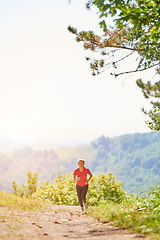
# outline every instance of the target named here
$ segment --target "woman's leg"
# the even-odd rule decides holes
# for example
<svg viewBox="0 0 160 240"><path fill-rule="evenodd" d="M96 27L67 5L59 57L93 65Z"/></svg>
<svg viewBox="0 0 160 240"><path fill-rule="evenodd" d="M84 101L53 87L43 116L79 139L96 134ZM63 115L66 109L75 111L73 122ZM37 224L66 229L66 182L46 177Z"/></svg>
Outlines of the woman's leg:
<svg viewBox="0 0 160 240"><path fill-rule="evenodd" d="M81 207L83 207L82 194L83 187L81 186L76 185L76 189L79 203Z"/></svg>
<svg viewBox="0 0 160 240"><path fill-rule="evenodd" d="M85 205L86 205L86 196L88 189L88 185L84 186L83 186L81 194L81 198Z"/></svg>

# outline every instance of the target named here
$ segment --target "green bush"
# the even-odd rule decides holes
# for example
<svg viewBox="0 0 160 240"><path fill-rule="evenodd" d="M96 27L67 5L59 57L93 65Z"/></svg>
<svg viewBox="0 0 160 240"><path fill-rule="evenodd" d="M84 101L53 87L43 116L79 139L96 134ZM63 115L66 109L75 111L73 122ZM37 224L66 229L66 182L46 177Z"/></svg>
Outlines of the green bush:
<svg viewBox="0 0 160 240"><path fill-rule="evenodd" d="M14 190L11 192L17 196L30 198L34 192L36 192L37 187L38 173L31 173L30 170L27 174L27 181L26 179L27 185L23 184L22 184L20 188L16 183L16 182L13 181L12 184L12 189Z"/></svg>
<svg viewBox="0 0 160 240"><path fill-rule="evenodd" d="M54 182L50 184L49 182L42 183L37 187L37 191L31 196L34 198L36 198L44 200L48 200L55 204L62 205L78 205L77 198L75 187L75 183L72 179L72 178L71 174L60 175L62 174L58 172L58 176L54 179Z"/></svg>
<svg viewBox="0 0 160 240"><path fill-rule="evenodd" d="M156 185L152 187L151 190L143 194L143 197L139 198L137 198L137 201L139 204L137 208L139 209L143 209L148 210L154 213L160 213L160 185Z"/></svg>
<svg viewBox="0 0 160 240"><path fill-rule="evenodd" d="M88 202L92 205L106 204L108 202L113 202L117 203L122 201L126 196L124 189L123 190L121 182L116 182L115 180L115 176L112 175L112 173L109 173L105 175L104 173L100 173L99 175L95 176L91 179L90 184L88 195Z"/></svg>
<svg viewBox="0 0 160 240"><path fill-rule="evenodd" d="M49 184L48 182L42 183L38 186L36 192L31 197L41 199L45 200L49 200L55 204L64 205L78 205L77 195L75 187L75 183L72 178L72 175L70 174L61 175L61 173L58 173L58 176L55 178L53 183ZM97 205L106 203L110 201L113 202L121 202L124 198L126 196L121 184L122 183L116 183L115 181L115 177L110 173L106 175L102 173L101 173L97 176L93 176L89 183L89 188L87 196L87 200L89 205Z"/></svg>

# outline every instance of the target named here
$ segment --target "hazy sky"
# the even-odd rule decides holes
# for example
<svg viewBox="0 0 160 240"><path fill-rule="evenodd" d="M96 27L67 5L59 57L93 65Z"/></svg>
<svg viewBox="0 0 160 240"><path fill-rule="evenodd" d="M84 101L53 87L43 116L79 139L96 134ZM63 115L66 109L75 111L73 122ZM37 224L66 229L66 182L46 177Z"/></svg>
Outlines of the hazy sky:
<svg viewBox="0 0 160 240"><path fill-rule="evenodd" d="M150 79L153 73L149 71L144 74L135 75L126 78L125 76L115 79L106 72L96 77L91 77L91 71L85 59L87 53L79 43L75 42L74 35L68 32L67 27L69 25L75 26L80 30L98 29L98 18L96 15L96 10L90 11L86 10L84 4L85 1L75 0L70 4L65 0L0 0L0 114L0 141L50 142L89 141L102 135L109 136L115 136L128 133L141 132L148 132L149 130L145 123L146 118L142 112L141 107L149 105L136 85L134 80L141 76L146 80ZM126 62L129 67L134 66L134 61Z"/></svg>

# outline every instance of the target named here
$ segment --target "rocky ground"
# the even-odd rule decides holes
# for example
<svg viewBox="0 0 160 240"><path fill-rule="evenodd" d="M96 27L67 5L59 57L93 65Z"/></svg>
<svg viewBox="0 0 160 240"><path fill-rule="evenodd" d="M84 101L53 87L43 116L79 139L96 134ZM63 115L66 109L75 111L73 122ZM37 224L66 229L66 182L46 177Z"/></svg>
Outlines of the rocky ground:
<svg viewBox="0 0 160 240"><path fill-rule="evenodd" d="M69 239L84 240L140 240L144 239L147 240L143 236L132 233L130 233L126 230L111 226L109 223L101 223L84 214L80 212L79 207L63 206L53 206L45 211L37 212L16 212L12 210L8 210L4 207L0 207L0 239L7 240L43 240L52 240L50 239L59 240Z"/></svg>

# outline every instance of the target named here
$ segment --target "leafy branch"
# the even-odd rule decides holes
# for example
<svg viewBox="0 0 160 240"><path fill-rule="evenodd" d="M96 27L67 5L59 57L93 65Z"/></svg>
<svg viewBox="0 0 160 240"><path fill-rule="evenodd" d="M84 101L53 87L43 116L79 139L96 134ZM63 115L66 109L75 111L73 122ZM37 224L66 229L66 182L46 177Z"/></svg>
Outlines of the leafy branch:
<svg viewBox="0 0 160 240"><path fill-rule="evenodd" d="M160 19L160 7L159 0L138 0L134 1L116 0L89 0L86 4L86 8L89 9L94 5L98 8L99 19L103 19L98 23L103 32L104 33L100 36L91 31L82 31L78 32L76 28L69 26L68 29L71 33L76 34L76 42L82 42L84 49L100 54L99 60L97 60L86 57L86 61L90 61L90 67L92 70L92 75L96 75L104 72L107 68L112 67L116 70L111 74L116 77L125 74L129 74L147 70L160 64L160 43L160 29L159 25ZM136 52L139 56L136 60L137 64L137 68L133 70L129 70L117 73L117 68L118 64L131 55L129 54L124 56L124 52L129 51ZM159 107L153 103L153 108L150 112L142 111L151 118L151 122L148 122L150 129L160 130L160 124L159 119L160 111ZM115 24L114 27L107 26L107 17L112 17ZM143 92L147 90L148 85L143 85L144 90L141 83L137 81L137 85L141 88ZM120 59L117 60L117 50L120 50L122 54ZM153 91L157 91L152 83ZM106 54L110 58L105 59ZM157 88L160 93L159 86Z"/></svg>

